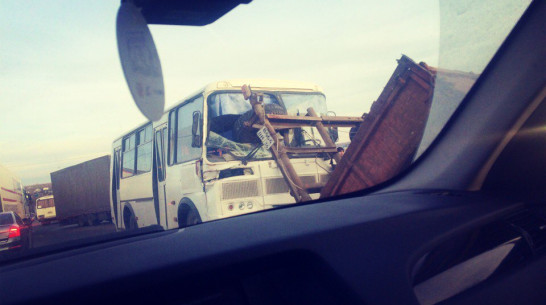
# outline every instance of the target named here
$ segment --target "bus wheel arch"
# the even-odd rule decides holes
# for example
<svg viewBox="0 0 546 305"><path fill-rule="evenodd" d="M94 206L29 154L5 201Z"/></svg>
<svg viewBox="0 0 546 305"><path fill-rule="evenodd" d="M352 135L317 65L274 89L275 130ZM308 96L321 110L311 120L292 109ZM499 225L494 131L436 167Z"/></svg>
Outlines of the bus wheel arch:
<svg viewBox="0 0 546 305"><path fill-rule="evenodd" d="M131 230L138 229L138 223L137 223L135 214L131 206L126 204L123 210L123 218L124 226L126 230Z"/></svg>
<svg viewBox="0 0 546 305"><path fill-rule="evenodd" d="M177 212L179 228L182 228L202 223L201 217L195 205L191 200L187 198L183 198L180 203L178 209L178 214Z"/></svg>

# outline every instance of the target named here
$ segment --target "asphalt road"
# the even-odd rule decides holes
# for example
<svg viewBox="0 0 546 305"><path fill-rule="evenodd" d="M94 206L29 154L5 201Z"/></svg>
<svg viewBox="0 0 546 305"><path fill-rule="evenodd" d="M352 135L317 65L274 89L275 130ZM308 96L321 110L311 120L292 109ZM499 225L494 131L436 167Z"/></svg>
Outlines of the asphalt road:
<svg viewBox="0 0 546 305"><path fill-rule="evenodd" d="M70 242L76 240L90 238L115 232L114 224L104 222L95 226L78 227L77 225L72 225L62 226L57 223L52 223L48 225L42 225L38 223L33 223L32 246L33 248L37 248L52 245Z"/></svg>

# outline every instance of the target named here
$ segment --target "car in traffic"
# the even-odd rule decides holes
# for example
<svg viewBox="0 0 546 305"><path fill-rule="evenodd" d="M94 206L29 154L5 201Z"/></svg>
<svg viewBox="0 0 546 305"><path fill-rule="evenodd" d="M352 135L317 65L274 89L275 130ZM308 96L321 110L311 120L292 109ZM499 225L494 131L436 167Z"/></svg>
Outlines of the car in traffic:
<svg viewBox="0 0 546 305"><path fill-rule="evenodd" d="M32 238L31 235L32 230L30 225L30 221L21 219L18 215L13 212L2 212L0 215L0 252L5 251L13 251L28 250L31 246L31 242Z"/></svg>

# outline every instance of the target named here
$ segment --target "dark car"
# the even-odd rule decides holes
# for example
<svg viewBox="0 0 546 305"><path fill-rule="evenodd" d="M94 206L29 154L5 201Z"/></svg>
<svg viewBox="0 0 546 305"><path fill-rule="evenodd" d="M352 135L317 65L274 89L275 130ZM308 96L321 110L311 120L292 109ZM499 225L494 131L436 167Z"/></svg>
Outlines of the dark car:
<svg viewBox="0 0 546 305"><path fill-rule="evenodd" d="M7 251L12 251L29 249L31 246L31 227L28 221L24 221L16 214L12 212L4 212L0 214L0 252Z"/></svg>

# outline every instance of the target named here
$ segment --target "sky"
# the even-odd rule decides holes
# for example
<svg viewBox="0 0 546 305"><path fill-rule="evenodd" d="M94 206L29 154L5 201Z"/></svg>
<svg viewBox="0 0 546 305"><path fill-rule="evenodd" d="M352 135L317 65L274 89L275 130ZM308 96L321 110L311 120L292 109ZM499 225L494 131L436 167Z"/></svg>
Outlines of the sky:
<svg viewBox="0 0 546 305"><path fill-rule="evenodd" d="M438 66L440 59L440 3L434 0L403 1L399 0L373 1L342 0L334 1L318 1L254 0L250 5L241 5L214 23L204 27L190 27L155 25L150 26L161 61L166 93L166 107L170 107L210 82L233 78L259 78L296 80L316 83L324 89L329 109L340 115L359 116L368 111L372 102L377 98L396 66L396 61L403 53L418 62L423 61L432 66ZM25 185L49 181L51 172L109 153L114 139L145 121L133 102L123 76L116 45L115 22L119 1L112 0L78 1L49 1L37 0L15 1L0 0L0 162L19 176ZM444 67L481 71L494 51L490 51L480 63L456 62L462 55L457 53L444 57ZM454 12L460 14L471 8L473 1L463 0ZM486 46L471 51L480 55ZM442 1L444 5L458 1Z"/></svg>

